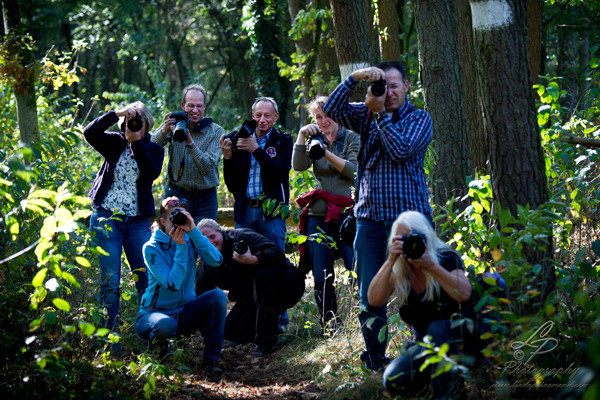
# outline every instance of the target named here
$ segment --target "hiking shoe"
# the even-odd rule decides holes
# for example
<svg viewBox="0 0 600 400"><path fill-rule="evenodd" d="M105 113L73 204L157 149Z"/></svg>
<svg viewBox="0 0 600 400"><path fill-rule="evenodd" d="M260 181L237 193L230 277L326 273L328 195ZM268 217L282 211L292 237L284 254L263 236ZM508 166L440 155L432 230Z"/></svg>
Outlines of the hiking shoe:
<svg viewBox="0 0 600 400"><path fill-rule="evenodd" d="M219 359L204 359L202 363L202 366L205 371L210 373L219 374L223 373L223 371L219 364Z"/></svg>

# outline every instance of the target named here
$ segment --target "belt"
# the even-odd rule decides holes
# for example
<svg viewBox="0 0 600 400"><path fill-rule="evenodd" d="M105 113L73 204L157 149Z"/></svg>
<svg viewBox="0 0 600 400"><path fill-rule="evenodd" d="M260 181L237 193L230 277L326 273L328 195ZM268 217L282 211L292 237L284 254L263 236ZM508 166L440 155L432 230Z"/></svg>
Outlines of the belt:
<svg viewBox="0 0 600 400"><path fill-rule="evenodd" d="M200 189L190 190L182 188L172 183L167 184L174 190L179 193L185 196L199 196L209 194L215 191L217 187L214 187L206 189Z"/></svg>
<svg viewBox="0 0 600 400"><path fill-rule="evenodd" d="M259 198L246 198L246 202L249 207L253 208L257 208L261 206L262 204L262 200Z"/></svg>

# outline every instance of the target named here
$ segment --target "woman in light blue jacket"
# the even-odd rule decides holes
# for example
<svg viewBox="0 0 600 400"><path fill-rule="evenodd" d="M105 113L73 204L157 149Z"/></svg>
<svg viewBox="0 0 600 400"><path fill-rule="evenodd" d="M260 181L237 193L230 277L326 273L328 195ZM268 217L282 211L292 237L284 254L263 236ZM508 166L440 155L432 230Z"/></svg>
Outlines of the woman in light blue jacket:
<svg viewBox="0 0 600 400"><path fill-rule="evenodd" d="M135 330L141 337L150 341L151 346L158 345L164 355L168 351L167 338L188 336L199 330L203 336L205 344L203 365L213 372L222 372L218 365L223 340L227 301L225 293L218 288L196 296L194 288L196 273L196 257L201 257L209 266L218 267L222 264L222 255L196 227L191 216L186 210L187 204L176 197L170 197L162 201L159 218L156 223L157 226L150 241L145 244L143 250L145 263L148 269L149 284L142 298L135 326Z"/></svg>

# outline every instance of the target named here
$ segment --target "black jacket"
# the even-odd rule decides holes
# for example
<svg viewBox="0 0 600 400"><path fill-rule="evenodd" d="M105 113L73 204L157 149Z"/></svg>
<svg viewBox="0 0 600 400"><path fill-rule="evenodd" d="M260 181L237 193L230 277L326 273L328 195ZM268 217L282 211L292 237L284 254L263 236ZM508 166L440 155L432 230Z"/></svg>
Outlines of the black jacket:
<svg viewBox="0 0 600 400"><path fill-rule="evenodd" d="M224 232L222 253L223 257L223 264L218 268L210 267L200 260L196 281L196 291L197 295L217 287L229 291L229 300L234 301L244 298L253 296L253 274L260 269L293 269L297 274L297 268L286 258L285 254L276 244L252 230L243 228L244 229L229 229ZM259 258L259 265L240 264L232 259L233 253L233 244L243 239L248 245L252 254Z"/></svg>
<svg viewBox="0 0 600 400"><path fill-rule="evenodd" d="M234 196L235 200L234 207L234 221L238 222L242 220L243 211L246 205L246 195L250 165L250 158L253 154L261 168L261 176L263 192L266 197L287 205L289 201L289 173L291 166L291 161L293 145L291 136L277 129L273 129L264 148L259 148L252 154L246 151L234 151L232 159L224 159L224 179L228 189Z"/></svg>

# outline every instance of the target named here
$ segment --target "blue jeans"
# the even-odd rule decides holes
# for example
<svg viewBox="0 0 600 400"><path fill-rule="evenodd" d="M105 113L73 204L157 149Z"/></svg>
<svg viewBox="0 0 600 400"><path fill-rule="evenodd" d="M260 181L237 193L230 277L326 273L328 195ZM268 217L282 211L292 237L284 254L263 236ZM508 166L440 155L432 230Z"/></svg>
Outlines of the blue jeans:
<svg viewBox="0 0 600 400"><path fill-rule="evenodd" d="M200 295L188 302L178 314L170 315L157 311L138 316L135 325L135 331L141 337L152 342L155 338L159 341L164 341L169 338L187 336L191 335L197 331L201 333L204 339L204 359L219 359L224 338L224 331L227 308L227 297L221 289L214 289Z"/></svg>
<svg viewBox="0 0 600 400"><path fill-rule="evenodd" d="M118 332L118 317L120 302L121 254L124 250L133 275L138 296L138 304L148 284L148 279L142 251L143 246L151 237L151 226L149 217L131 217L119 215L112 218L113 212L102 209L93 210L90 220L90 232L95 232L94 244L99 246L109 254L107 256L99 255L100 278L100 305L107 308L108 318L103 321L104 326Z"/></svg>
<svg viewBox="0 0 600 400"><path fill-rule="evenodd" d="M463 385L462 378L458 373L452 370L432 378L432 373L436 370L430 365L422 371L419 370L428 356L424 355L420 356L426 347L416 344L407 349L386 368L383 377L383 382L386 389L393 394L400 394L412 397L427 386L431 385L432 398L439 398L443 396L451 397L458 394L459 388ZM448 356L459 355L461 342L465 344L464 348L466 353L473 355L483 348L480 344L478 331L470 332L463 323L452 329L450 320L436 320L429 325L427 332L436 346L440 346L445 343L449 344Z"/></svg>
<svg viewBox="0 0 600 400"><path fill-rule="evenodd" d="M254 208L246 205L241 221L235 223L235 228L246 228L251 229L267 238L273 242L285 252L286 226L285 220L278 217L272 218L266 218L261 207Z"/></svg>
<svg viewBox="0 0 600 400"><path fill-rule="evenodd" d="M359 319L366 349L360 356L361 360L366 363L369 368L381 368L387 360L385 354L388 339L387 322L387 306L375 307L369 305L367 295L370 282L384 263L387 257L387 242L394 220L377 221L359 218L357 222L357 230L354 242L361 310L360 308ZM385 329L384 341L380 341L378 337L381 329Z"/></svg>
<svg viewBox="0 0 600 400"><path fill-rule="evenodd" d="M184 195L169 185L167 185L165 189L165 194L164 198L175 196L181 199L185 199L188 204L188 211L196 224L202 219L207 218L217 221L218 202L216 189L209 193L203 195L189 196Z"/></svg>
<svg viewBox="0 0 600 400"><path fill-rule="evenodd" d="M325 217L309 216L307 223L307 232L309 236L316 234L323 233L333 239L337 245L337 249L332 248L333 243L327 243L325 240L320 243L316 240L308 240L308 247L313 266L314 286L315 300L321 316L321 323L323 327L333 318L337 317L337 302L334 283L335 279L334 262L338 258L343 258L345 266L349 271L353 269L354 256L352 248L342 243L339 239L339 228L346 216L342 217L339 222L334 222L325 223Z"/></svg>

